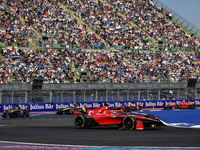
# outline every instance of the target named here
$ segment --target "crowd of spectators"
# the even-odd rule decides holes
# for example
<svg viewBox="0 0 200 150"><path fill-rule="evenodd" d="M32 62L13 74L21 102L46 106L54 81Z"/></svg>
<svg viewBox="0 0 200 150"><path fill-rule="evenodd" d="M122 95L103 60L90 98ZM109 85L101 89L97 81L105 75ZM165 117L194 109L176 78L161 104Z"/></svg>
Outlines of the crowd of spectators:
<svg viewBox="0 0 200 150"><path fill-rule="evenodd" d="M28 45L28 40L27 36L32 34L29 27L31 24L40 34L45 33L50 37L52 37L45 41L41 39L38 42L40 46L44 43L58 45L62 45L62 47L66 47L66 45L81 45L85 48L91 47L92 48L98 48L102 49L106 47L120 46L123 49L134 49L149 48L149 42L152 38L157 40L161 38L164 42L164 47L189 48L187 49L197 50L200 48L200 44L194 35L188 33L176 24L170 21L172 15L167 12L164 12L161 6L155 6L151 0L148 6L146 0L119 0L115 1L111 0L102 1L84 0L60 0L60 2L70 10L100 36L101 38L97 38L95 34L87 30L85 25L79 24L76 18L73 18L72 14L58 5L58 1L48 0L29 0L25 1L19 0L11 0L9 1L1 0L1 28L2 35L1 42L10 45L14 42L18 44ZM22 24L18 15L23 18L27 24ZM119 12L125 15L125 17L119 16ZM15 14L9 7L12 7L16 12ZM138 26L132 26L130 22L134 23ZM147 33L142 32L139 28L140 28ZM163 15L159 14L163 13Z"/></svg>
<svg viewBox="0 0 200 150"><path fill-rule="evenodd" d="M124 49L133 49L136 47L141 47L146 48L148 47L148 43L150 39L148 35L144 33L137 27L132 26L127 20L126 18L122 18L117 12L117 11L107 4L107 3L99 1L85 0L65 0L61 3L69 8L74 14L80 18L98 34L110 45L110 47L116 46L120 46Z"/></svg>
<svg viewBox="0 0 200 150"><path fill-rule="evenodd" d="M28 39L31 34L34 34L31 30L27 25L22 23L19 18L17 14L16 14L7 6L5 2L1 1L0 2L0 45L3 46L13 46L13 45L17 46L28 47Z"/></svg>
<svg viewBox="0 0 200 150"><path fill-rule="evenodd" d="M13 50L2 50L0 54L1 55L0 70L0 83L25 82L29 83L35 78L43 77L44 83L80 83L83 76L80 74L83 72L87 72L87 76L84 80L84 83L94 82L99 83L103 83L107 82L114 83L123 83L144 82L149 80L159 82L162 80L170 80L173 82L178 82L185 81L196 73L197 76L200 69L200 60L197 55L193 55L184 53L152 53L154 52L144 53L123 52L117 51L108 52L100 51L88 51L76 50L72 51L64 50L38 50L38 51L22 49L17 49Z"/></svg>
<svg viewBox="0 0 200 150"><path fill-rule="evenodd" d="M162 8L155 7L151 0L148 7L145 0L131 0L133 1L119 0L115 1L111 0L107 0L114 8L102 1L82 0L63 0L62 3L64 5L80 18L99 35L103 40L97 38L93 32L88 31L84 25L79 24L77 20L67 11L60 7L56 1L48 0L9 0L11 1L0 0L0 23L1 27L0 44L12 46L13 44L17 44L27 45L29 36L36 34L30 28L30 24L40 33L45 33L53 37L45 42L54 44L75 45L80 44L86 47L93 45L103 48L107 45L111 47L118 45L126 49L134 49L140 47L148 47L147 43L152 38L163 38L169 43L173 43L165 46L176 47L183 47L191 49L200 49L200 43L193 35L189 34L177 25L169 21L170 16L167 12L165 16L159 14L158 11L163 12ZM199 76L200 64L199 56L186 53L156 53L152 52L142 53L138 51L127 52L113 51L109 52L103 51L85 51L78 48L70 52L67 48L58 50L44 49L38 50L19 48L6 48L2 49L0 45L0 83L26 82L29 83L35 78L41 77L45 83L87 83L91 82L106 83L126 83L141 82L169 80L173 82L178 82L185 81L193 76ZM139 27L131 26L130 21L132 21ZM118 12L124 14L126 18L121 17ZM24 19L25 24L21 22L19 16ZM138 27L144 30L147 34L141 31ZM81 75L86 71L86 76Z"/></svg>
<svg viewBox="0 0 200 150"><path fill-rule="evenodd" d="M49 44L53 44L58 45L56 44L65 45L84 45L85 48L92 46L105 47L105 42L104 44L103 40L97 38L95 34L93 32L89 32L84 25L78 24L77 20L69 13L65 10L60 7L55 1L49 0L37 0L17 1L13 0L7 3L11 3L11 5L24 20L30 25L31 25L41 34L46 33L49 37L53 37L45 41L45 42ZM42 45L42 40L38 42Z"/></svg>
<svg viewBox="0 0 200 150"><path fill-rule="evenodd" d="M105 0L110 4L119 12L120 12L126 16L127 20L129 20L133 22L146 32L149 36L155 39L163 39L165 44L164 47L167 47L186 48L194 50L198 50L200 47L200 43L197 38L192 34L194 33L188 33L178 25L173 22L169 21L172 19L172 14L171 14L167 11L163 11L163 8L160 6L155 6L152 0L149 0L149 4L148 6L146 0L129 0L131 1L123 0Z"/></svg>

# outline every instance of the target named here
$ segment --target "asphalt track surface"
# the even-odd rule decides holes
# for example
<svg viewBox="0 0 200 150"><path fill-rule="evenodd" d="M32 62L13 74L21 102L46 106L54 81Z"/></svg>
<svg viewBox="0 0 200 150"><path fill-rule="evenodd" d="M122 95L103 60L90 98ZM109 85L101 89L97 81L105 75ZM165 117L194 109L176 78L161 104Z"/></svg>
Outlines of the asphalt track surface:
<svg viewBox="0 0 200 150"><path fill-rule="evenodd" d="M64 115L47 114L43 115L33 117L23 118L0 119L0 141L9 141L18 142L37 143L50 144L73 145L100 146L138 146L161 147L196 147L200 148L200 129L190 128L186 128L166 127L148 130L140 131L131 131L120 129L107 128L87 129L76 129L74 125L74 115Z"/></svg>

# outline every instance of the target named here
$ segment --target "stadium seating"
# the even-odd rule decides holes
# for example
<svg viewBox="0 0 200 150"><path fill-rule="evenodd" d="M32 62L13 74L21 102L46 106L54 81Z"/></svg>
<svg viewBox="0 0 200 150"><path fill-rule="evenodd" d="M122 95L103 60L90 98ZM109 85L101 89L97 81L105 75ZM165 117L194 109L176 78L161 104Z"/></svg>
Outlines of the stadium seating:
<svg viewBox="0 0 200 150"><path fill-rule="evenodd" d="M45 83L132 83L139 82L143 83L156 82L180 82L185 81L189 78L194 76L198 78L199 62L200 54L196 50L200 48L200 44L196 37L188 33L170 20L168 16L152 3L146 5L145 0L137 0L128 2L123 0L117 1L109 0L105 1L79 0L64 0L60 1L46 0L37 1L31 0L26 1L18 0L1 1L0 12L1 22L0 54L1 66L0 83L7 83L22 82L31 83L34 77L42 77ZM31 35L38 36L37 43L39 49L23 48L20 47L28 47ZM152 51L150 43L152 39L158 41L158 45L157 50L164 53L159 53ZM185 53L191 50L195 50L195 53ZM83 49L93 49L94 51L81 50ZM104 51L109 47L111 51ZM115 51L117 50L125 50L123 51ZM181 50L184 52L177 52Z"/></svg>

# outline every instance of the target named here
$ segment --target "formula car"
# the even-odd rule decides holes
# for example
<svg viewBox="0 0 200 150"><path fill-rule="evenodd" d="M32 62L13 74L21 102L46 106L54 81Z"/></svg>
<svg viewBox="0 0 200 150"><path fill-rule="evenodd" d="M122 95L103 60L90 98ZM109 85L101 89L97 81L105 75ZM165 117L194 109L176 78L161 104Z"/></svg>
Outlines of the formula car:
<svg viewBox="0 0 200 150"><path fill-rule="evenodd" d="M11 117L9 118L16 117L29 117L29 109L23 109L18 106L14 106L13 108L8 110L4 110L2 116L4 118Z"/></svg>
<svg viewBox="0 0 200 150"><path fill-rule="evenodd" d="M87 112L87 107L86 106L82 108L81 107L80 108L78 104L74 103L73 107L67 107L63 109L61 108L55 113L60 115L65 114L73 114L73 111L79 111L85 113Z"/></svg>
<svg viewBox="0 0 200 150"><path fill-rule="evenodd" d="M164 109L166 110L175 109L196 109L196 103L194 102L190 103L192 102L186 102L184 99L183 102L182 102L178 104L171 105L167 105Z"/></svg>
<svg viewBox="0 0 200 150"><path fill-rule="evenodd" d="M154 116L150 114L143 114L134 112L128 113L123 112L125 111L119 110L109 110L111 109L107 106L103 106L92 110L88 110L88 113L86 114L82 114L82 113L78 111L74 111L75 119L74 121L76 128L86 128L105 127L113 127L122 128L128 130L134 130L132 129L138 130L142 130L150 128L163 127L165 126L161 121Z"/></svg>
<svg viewBox="0 0 200 150"><path fill-rule="evenodd" d="M128 103L121 107L114 107L110 109L113 110L123 110L125 112L137 111L141 110L141 106L135 106L133 103L129 102Z"/></svg>

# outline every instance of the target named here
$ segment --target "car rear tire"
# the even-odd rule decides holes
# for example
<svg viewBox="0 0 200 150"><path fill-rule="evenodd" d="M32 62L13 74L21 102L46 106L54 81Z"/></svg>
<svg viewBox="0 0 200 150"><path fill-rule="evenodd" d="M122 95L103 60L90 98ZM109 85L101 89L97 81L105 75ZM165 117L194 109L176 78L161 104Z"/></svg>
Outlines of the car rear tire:
<svg viewBox="0 0 200 150"><path fill-rule="evenodd" d="M123 128L126 130L131 130L135 129L136 125L136 119L133 117L125 117L123 120Z"/></svg>
<svg viewBox="0 0 200 150"><path fill-rule="evenodd" d="M29 111L28 109L25 113L25 117L29 117Z"/></svg>
<svg viewBox="0 0 200 150"><path fill-rule="evenodd" d="M82 115L77 115L74 122L77 129L78 128L83 128L85 125L86 118Z"/></svg>
<svg viewBox="0 0 200 150"><path fill-rule="evenodd" d="M192 109L196 109L196 104L193 104L192 107Z"/></svg>
<svg viewBox="0 0 200 150"><path fill-rule="evenodd" d="M7 118L7 111L5 109L2 116L3 118Z"/></svg>

